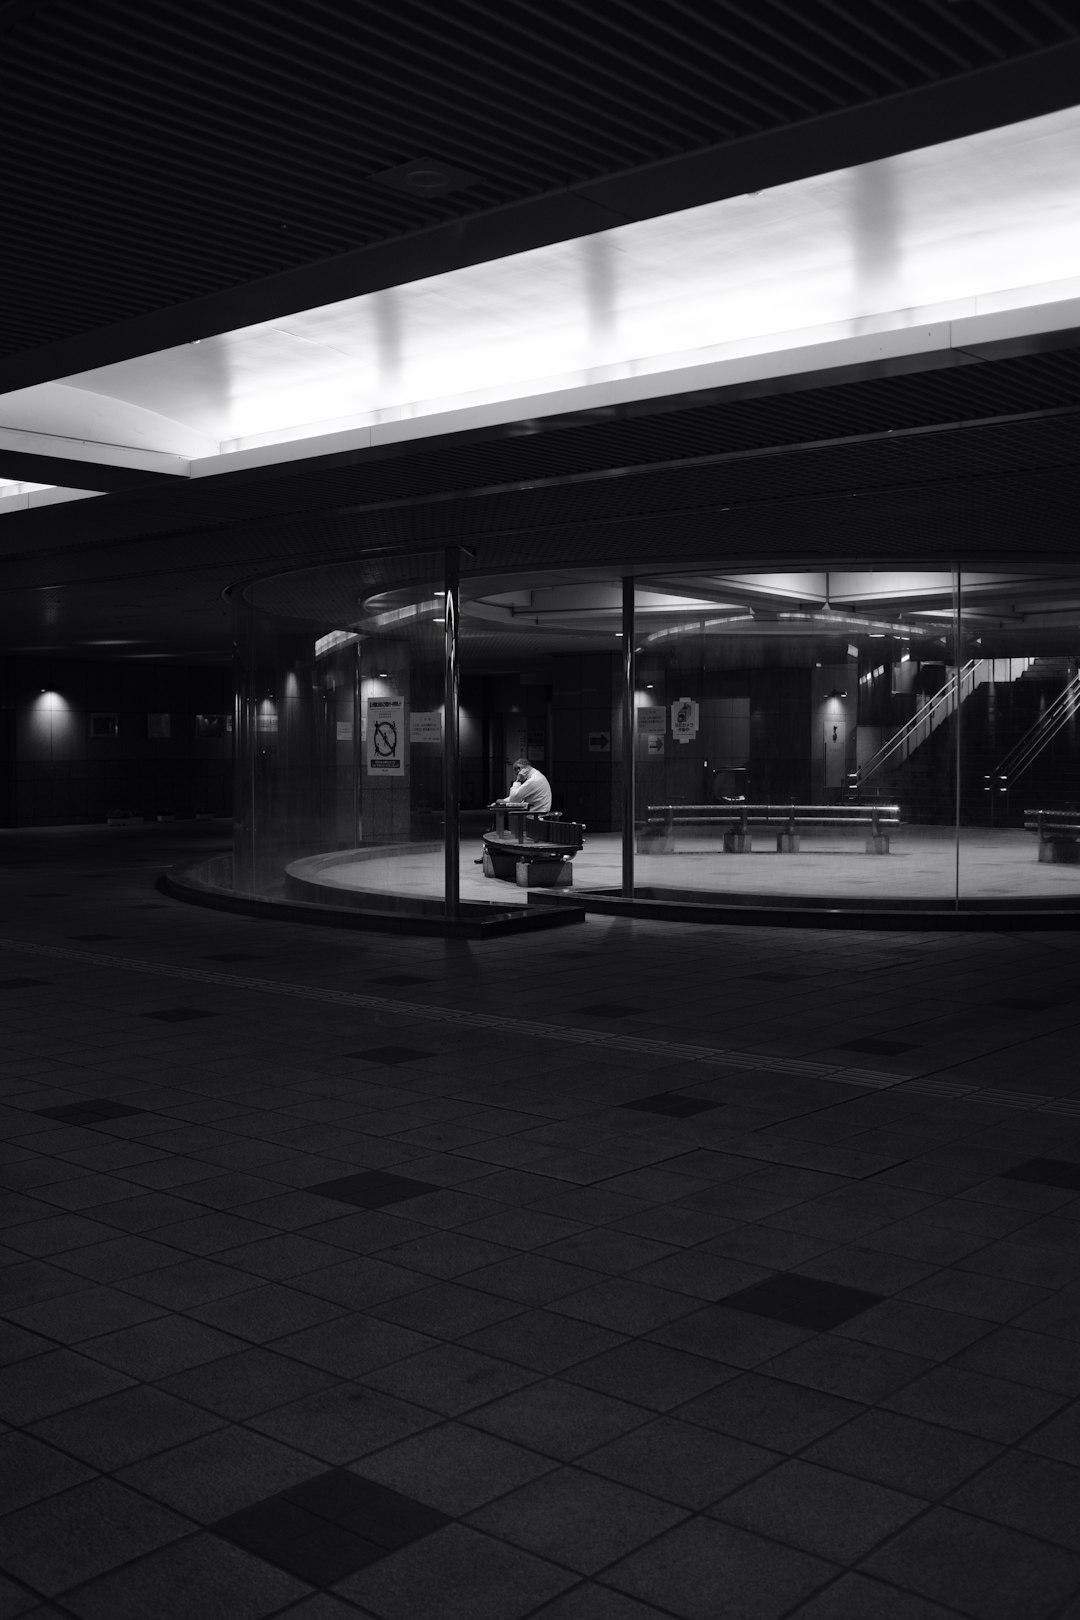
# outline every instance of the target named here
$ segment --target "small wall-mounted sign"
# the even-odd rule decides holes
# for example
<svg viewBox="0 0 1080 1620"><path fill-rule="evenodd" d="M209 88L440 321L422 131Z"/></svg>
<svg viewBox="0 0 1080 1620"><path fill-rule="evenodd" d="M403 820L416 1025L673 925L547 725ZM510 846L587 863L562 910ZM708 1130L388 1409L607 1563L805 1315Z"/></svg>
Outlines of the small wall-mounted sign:
<svg viewBox="0 0 1080 1620"><path fill-rule="evenodd" d="M336 740L340 742L350 742L353 737L353 721L350 719L336 721Z"/></svg>
<svg viewBox="0 0 1080 1620"><path fill-rule="evenodd" d="M114 738L118 736L118 714L114 712L92 712L90 716L90 737L95 738Z"/></svg>
<svg viewBox="0 0 1080 1620"><path fill-rule="evenodd" d="M225 736L227 716L223 714L195 714L195 737L200 738L220 738Z"/></svg>
<svg viewBox="0 0 1080 1620"><path fill-rule="evenodd" d="M663 736L666 732L666 710L661 706L641 706L637 710L637 728L639 734Z"/></svg>
<svg viewBox="0 0 1080 1620"><path fill-rule="evenodd" d="M686 743L696 738L699 727L699 704L688 697L681 697L671 704L672 730L673 737L680 743Z"/></svg>
<svg viewBox="0 0 1080 1620"><path fill-rule="evenodd" d="M596 731L588 733L588 752L593 753L611 753L611 736L610 731Z"/></svg>
<svg viewBox="0 0 1080 1620"><path fill-rule="evenodd" d="M171 738L171 719L169 713L147 713L147 738L164 739Z"/></svg>
<svg viewBox="0 0 1080 1620"><path fill-rule="evenodd" d="M409 719L409 740L413 743L442 743L442 718L440 710L434 711L411 711Z"/></svg>

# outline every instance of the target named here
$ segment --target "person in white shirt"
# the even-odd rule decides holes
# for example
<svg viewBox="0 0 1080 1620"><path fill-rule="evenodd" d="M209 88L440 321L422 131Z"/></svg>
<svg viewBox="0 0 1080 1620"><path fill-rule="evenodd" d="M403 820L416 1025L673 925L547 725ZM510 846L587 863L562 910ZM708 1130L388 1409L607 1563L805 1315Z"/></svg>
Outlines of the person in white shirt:
<svg viewBox="0 0 1080 1620"><path fill-rule="evenodd" d="M526 759L522 758L514 762L515 777L506 797L493 802L494 805L523 809L535 814L550 812L552 801L552 793L549 780Z"/></svg>
<svg viewBox="0 0 1080 1620"><path fill-rule="evenodd" d="M490 807L505 806L538 814L550 812L552 801L552 792L548 778L522 757L514 763L515 777L506 797L493 801ZM483 856L476 859L475 864L482 864Z"/></svg>

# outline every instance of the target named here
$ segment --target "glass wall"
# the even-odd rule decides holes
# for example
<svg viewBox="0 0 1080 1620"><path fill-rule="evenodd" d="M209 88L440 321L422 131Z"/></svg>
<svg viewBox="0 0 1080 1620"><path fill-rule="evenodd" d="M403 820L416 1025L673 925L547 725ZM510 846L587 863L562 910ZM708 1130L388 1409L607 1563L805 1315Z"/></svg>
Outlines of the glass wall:
<svg viewBox="0 0 1080 1620"><path fill-rule="evenodd" d="M1077 606L1075 582L1049 570L983 571L835 568L814 572L708 572L641 579L636 594L635 894L797 906L949 909L1071 904L1080 896L1080 757L1078 753Z"/></svg>
<svg viewBox="0 0 1080 1620"><path fill-rule="evenodd" d="M349 567L324 569L254 583L238 593L235 604L237 777L234 886L238 893L264 898L380 907L406 900L441 906L444 894L443 731L445 587L431 577L412 581L403 599L368 605L361 574Z"/></svg>
<svg viewBox="0 0 1080 1620"><path fill-rule="evenodd" d="M441 909L456 888L464 905L525 905L545 874L482 863L493 801L505 797L522 760L547 779L571 849L558 881L575 892L734 905L929 911L1080 904L1080 590L1056 570L866 568L842 563L816 569L703 568L622 578L608 570L465 577L460 589L458 727L446 727L447 589L440 556L395 563L396 576L380 579L373 565L344 565L258 582L237 595L237 891L334 904ZM456 735L457 799L443 741Z"/></svg>

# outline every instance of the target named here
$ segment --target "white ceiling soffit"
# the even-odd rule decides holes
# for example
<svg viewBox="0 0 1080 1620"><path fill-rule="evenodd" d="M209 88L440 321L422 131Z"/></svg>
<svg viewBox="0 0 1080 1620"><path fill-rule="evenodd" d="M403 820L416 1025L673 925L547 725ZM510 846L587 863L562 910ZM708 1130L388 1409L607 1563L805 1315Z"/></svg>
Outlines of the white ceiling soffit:
<svg viewBox="0 0 1080 1620"><path fill-rule="evenodd" d="M656 218L329 305L0 397L0 446L95 460L196 476L623 401L905 355L927 354L1080 325L1080 107L933 147Z"/></svg>

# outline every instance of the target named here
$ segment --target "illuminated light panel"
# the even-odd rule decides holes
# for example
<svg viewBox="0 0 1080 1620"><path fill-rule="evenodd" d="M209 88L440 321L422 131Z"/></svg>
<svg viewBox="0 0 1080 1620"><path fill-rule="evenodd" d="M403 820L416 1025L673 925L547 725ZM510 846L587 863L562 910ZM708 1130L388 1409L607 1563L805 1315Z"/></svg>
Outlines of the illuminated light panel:
<svg viewBox="0 0 1080 1620"><path fill-rule="evenodd" d="M134 466L167 454L194 476L283 459L539 415L894 354L926 354L1001 337L1080 324L1080 223L1076 178L1080 168L1080 107L940 145L640 222L332 304L6 395L0 439L42 435L53 453L115 459L122 449Z"/></svg>

